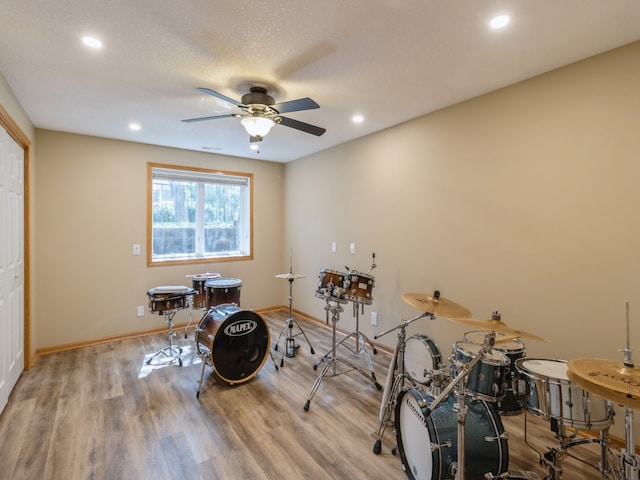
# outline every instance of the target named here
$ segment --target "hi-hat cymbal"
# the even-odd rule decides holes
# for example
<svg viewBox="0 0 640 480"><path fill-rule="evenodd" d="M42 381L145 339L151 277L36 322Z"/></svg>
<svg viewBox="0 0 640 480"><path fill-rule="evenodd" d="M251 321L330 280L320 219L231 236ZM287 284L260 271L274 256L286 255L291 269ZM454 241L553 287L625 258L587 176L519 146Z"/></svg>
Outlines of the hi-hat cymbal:
<svg viewBox="0 0 640 480"><path fill-rule="evenodd" d="M618 362L611 360L592 358L581 358L568 361L568 377L581 387L613 402L633 408L640 408L640 367L632 366L627 366L622 362Z"/></svg>
<svg viewBox="0 0 640 480"><path fill-rule="evenodd" d="M414 307L437 316L448 317L446 318L454 317L467 318L471 317L471 313L467 308L452 301L439 296L439 294L432 296L416 292L408 292L402 294L402 298L405 302Z"/></svg>
<svg viewBox="0 0 640 480"><path fill-rule="evenodd" d="M476 327L482 329L504 334L513 338L524 338L538 341L549 342L551 341L544 338L525 331L515 329L509 326L500 319L500 314L494 313L491 319L484 320L480 320L468 318L449 318L454 322Z"/></svg>
<svg viewBox="0 0 640 480"><path fill-rule="evenodd" d="M275 276L276 278L291 279L305 278L305 275L298 274L292 273L284 273L282 274L276 274Z"/></svg>

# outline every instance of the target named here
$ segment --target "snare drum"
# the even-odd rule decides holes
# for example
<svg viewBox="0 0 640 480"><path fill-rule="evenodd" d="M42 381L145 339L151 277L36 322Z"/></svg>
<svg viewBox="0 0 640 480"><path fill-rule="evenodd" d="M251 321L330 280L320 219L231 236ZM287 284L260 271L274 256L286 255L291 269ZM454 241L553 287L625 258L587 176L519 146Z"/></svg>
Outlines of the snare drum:
<svg viewBox="0 0 640 480"><path fill-rule="evenodd" d="M505 373L509 364L508 358L502 353L498 351L491 351L486 353L482 359L472 367L468 374L466 389L469 395L480 398L487 401L494 402L501 400L505 394ZM481 346L479 345L467 342L455 342L452 357L452 365L460 371L479 353Z"/></svg>
<svg viewBox="0 0 640 480"><path fill-rule="evenodd" d="M563 360L535 358L537 359L520 359L516 361L516 366L524 376L529 385L530 391L528 402L528 410L535 415L547 419L555 419L570 427L590 429L604 429L610 426L612 422L611 414L605 400L590 393L571 383L567 375L567 362Z"/></svg>
<svg viewBox="0 0 640 480"><path fill-rule="evenodd" d="M412 381L425 385L429 384L432 379L432 372L439 369L442 364L442 358L438 348L431 338L425 335L418 334L408 337L405 343L404 360L405 372Z"/></svg>
<svg viewBox="0 0 640 480"><path fill-rule="evenodd" d="M236 304L223 304L211 308L202 318L196 330L195 339L197 353L214 369L214 373L222 380L230 384L243 383L254 377L264 364L268 355L270 346L270 333L267 323L256 313L249 310L241 310Z"/></svg>
<svg viewBox="0 0 640 480"><path fill-rule="evenodd" d="M438 480L453 479L454 465L457 461L458 438L457 433L457 415L454 408L455 395L451 394L427 416L426 409L435 399L430 393L418 388L402 390L398 396L395 409L395 426L397 445L407 478L414 480ZM507 471L509 461L508 446L501 420L493 404L465 397L468 410L465 422L464 451L465 449L465 478L473 479L488 478L484 475L491 473L491 478L496 478Z"/></svg>
<svg viewBox="0 0 640 480"><path fill-rule="evenodd" d="M233 303L239 306L240 304L240 291L242 284L242 280L235 278L218 278L216 279L206 281L205 285L206 293L206 308L209 309L216 306L228 303Z"/></svg>
<svg viewBox="0 0 640 480"><path fill-rule="evenodd" d="M347 300L349 300L357 303L368 304L372 304L372 292L375 282L375 280L373 276L367 274L355 272L349 272L346 274L345 287Z"/></svg>
<svg viewBox="0 0 640 480"><path fill-rule="evenodd" d="M221 275L217 273L207 273L203 274L191 275L192 281L192 286L195 291L193 298L193 308L200 309L204 309L207 307L206 302L206 290L205 285L207 281L221 277Z"/></svg>
<svg viewBox="0 0 640 480"><path fill-rule="evenodd" d="M510 363L505 372L505 397L497 404L498 412L503 415L517 415L523 413L526 405L526 399L529 393L528 384L523 378L516 366L515 361L526 356L526 349L523 343L516 339L512 339L505 341L499 341L503 334L496 334L495 340L494 350L501 352L509 359ZM465 332L464 339L475 344L482 345L488 332L483 331Z"/></svg>
<svg viewBox="0 0 640 480"><path fill-rule="evenodd" d="M315 297L328 299L342 303L346 303L347 301L344 292L345 274L334 270L322 269L319 274L319 281Z"/></svg>
<svg viewBox="0 0 640 480"><path fill-rule="evenodd" d="M195 294L194 290L186 286L160 286L148 290L147 294L149 298L149 310L151 314L156 313L160 315L165 314L169 314L182 309L188 308L188 296Z"/></svg>

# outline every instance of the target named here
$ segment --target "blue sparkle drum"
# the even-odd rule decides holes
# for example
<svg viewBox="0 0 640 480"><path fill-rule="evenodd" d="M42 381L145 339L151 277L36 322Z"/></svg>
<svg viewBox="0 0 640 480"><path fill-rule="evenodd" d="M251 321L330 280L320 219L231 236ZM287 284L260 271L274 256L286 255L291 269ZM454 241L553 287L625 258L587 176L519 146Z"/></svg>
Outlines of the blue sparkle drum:
<svg viewBox="0 0 640 480"><path fill-rule="evenodd" d="M516 367L516 361L526 356L526 347L520 340L506 336L502 334L496 334L495 341L494 350L501 352L509 359L509 364L504 373L505 396L498 403L497 407L498 411L501 415L518 415L524 413L529 392L528 385L520 372ZM465 332L464 339L472 343L482 345L488 332L484 331Z"/></svg>
<svg viewBox="0 0 640 480"><path fill-rule="evenodd" d="M406 475L411 480L447 480L454 479L457 466L457 416L454 411L455 397L452 393L426 417L426 409L435 399L430 393L419 388L403 389L398 396L395 411L395 423L397 446ZM503 426L494 404L465 397L468 410L465 422L465 478L474 479L485 478L485 474L500 475L508 470L508 446Z"/></svg>
<svg viewBox="0 0 640 480"><path fill-rule="evenodd" d="M509 363L508 359L503 353L493 350L486 353L484 357L472 367L468 374L466 385L467 394L473 397L492 402L497 402L503 398L505 394L505 376ZM455 342L452 357L452 365L455 369L455 372L461 372L465 366L473 360L475 356L479 354L481 346L470 342Z"/></svg>

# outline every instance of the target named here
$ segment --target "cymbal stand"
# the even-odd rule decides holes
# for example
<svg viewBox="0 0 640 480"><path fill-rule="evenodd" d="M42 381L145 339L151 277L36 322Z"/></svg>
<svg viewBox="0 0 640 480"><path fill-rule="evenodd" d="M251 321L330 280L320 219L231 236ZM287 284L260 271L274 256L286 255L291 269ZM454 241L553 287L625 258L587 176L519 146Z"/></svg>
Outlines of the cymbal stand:
<svg viewBox="0 0 640 480"><path fill-rule="evenodd" d="M624 480L639 480L640 463L638 457L635 453L635 445L633 429L633 411L630 407L626 407L625 412L625 448L621 450L621 457L623 468ZM626 348L622 350L624 354L624 365L633 369L634 365L632 358L632 352L630 344L629 309L629 302L625 300L626 316Z"/></svg>
<svg viewBox="0 0 640 480"><path fill-rule="evenodd" d="M168 329L169 345L156 353L146 361L147 365L150 365L153 360L158 356L163 355L172 359L172 363L174 364L178 362L179 366L183 366L183 361L180 355L182 354L182 348L173 344L172 338L176 336L176 332L173 328L173 317L177 313L177 309L172 310L168 310L163 312Z"/></svg>
<svg viewBox="0 0 640 480"><path fill-rule="evenodd" d="M316 354L306 334L293 316L292 305L292 287L294 278L288 278L289 284L289 316L283 325L274 348L277 352L279 346L280 340L285 331L287 331L284 345L285 347L281 355L280 366L284 367L284 357L285 355L290 358L295 357L296 350L299 348L299 344L295 344L295 337L301 334L303 335L309 346L311 354ZM300 333L293 335L293 328L294 324L298 329Z"/></svg>
<svg viewBox="0 0 640 480"><path fill-rule="evenodd" d="M404 357L406 342L406 327L415 321L426 316L434 317L431 313L425 312L409 320L402 320L399 325L380 334L373 338L377 339L395 330L400 329L398 333L398 340L396 348L396 352L389 368L395 370L398 364L400 368L399 372L395 374L391 389L388 397L388 401L386 402L378 429L376 441L373 448L373 453L377 455L381 452L381 442L388 423L390 419L397 396L402 386L404 386L404 380L409 377L405 372Z"/></svg>

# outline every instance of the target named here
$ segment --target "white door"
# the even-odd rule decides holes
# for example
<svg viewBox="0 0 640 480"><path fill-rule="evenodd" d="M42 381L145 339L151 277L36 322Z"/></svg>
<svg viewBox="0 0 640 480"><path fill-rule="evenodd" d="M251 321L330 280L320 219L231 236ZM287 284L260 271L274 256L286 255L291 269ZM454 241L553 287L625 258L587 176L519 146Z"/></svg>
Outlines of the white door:
<svg viewBox="0 0 640 480"><path fill-rule="evenodd" d="M0 413L4 408L10 394L24 368L24 151L4 129L0 128Z"/></svg>

